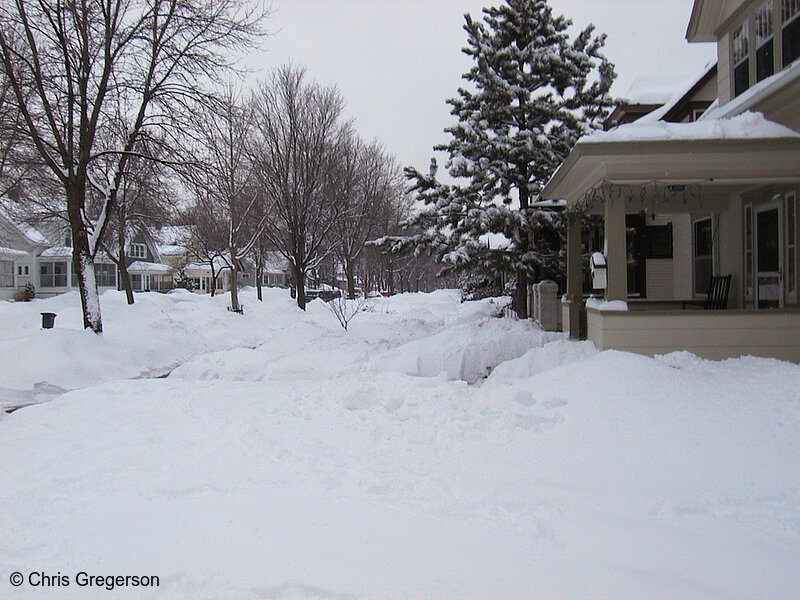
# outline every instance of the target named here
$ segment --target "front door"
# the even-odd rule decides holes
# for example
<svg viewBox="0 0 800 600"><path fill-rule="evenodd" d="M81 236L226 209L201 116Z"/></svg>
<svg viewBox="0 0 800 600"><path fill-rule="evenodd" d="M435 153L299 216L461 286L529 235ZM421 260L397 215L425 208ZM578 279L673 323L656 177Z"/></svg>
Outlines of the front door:
<svg viewBox="0 0 800 600"><path fill-rule="evenodd" d="M755 258L756 266L756 307L761 308L782 308L784 302L782 272L781 208L779 200L755 208L755 231L756 237L755 244L756 254Z"/></svg>

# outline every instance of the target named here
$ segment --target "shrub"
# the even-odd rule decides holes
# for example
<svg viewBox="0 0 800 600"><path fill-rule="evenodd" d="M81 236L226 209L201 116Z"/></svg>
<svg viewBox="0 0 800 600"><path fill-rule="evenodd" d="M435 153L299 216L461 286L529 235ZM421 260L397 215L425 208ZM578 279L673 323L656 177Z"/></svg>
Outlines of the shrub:
<svg viewBox="0 0 800 600"><path fill-rule="evenodd" d="M20 302L29 302L35 298L35 290L34 286L30 283L26 283L25 286L16 290L13 296L13 300Z"/></svg>

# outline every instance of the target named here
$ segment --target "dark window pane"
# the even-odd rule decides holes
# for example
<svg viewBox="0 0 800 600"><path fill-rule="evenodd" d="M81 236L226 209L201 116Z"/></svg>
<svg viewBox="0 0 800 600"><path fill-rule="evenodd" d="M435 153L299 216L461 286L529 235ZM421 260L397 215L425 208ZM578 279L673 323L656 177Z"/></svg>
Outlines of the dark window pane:
<svg viewBox="0 0 800 600"><path fill-rule="evenodd" d="M672 226L669 224L661 226L651 226L647 227L647 234L649 245L647 257L653 259L669 259L673 258L672 236Z"/></svg>
<svg viewBox="0 0 800 600"><path fill-rule="evenodd" d="M695 258L695 280L694 285L696 294L707 294L709 290L709 286L713 273L713 267L712 258L710 257Z"/></svg>
<svg viewBox="0 0 800 600"><path fill-rule="evenodd" d="M779 269L779 260L778 227L779 221L778 208L758 213L756 218L757 236L757 267L759 272L777 272Z"/></svg>
<svg viewBox="0 0 800 600"><path fill-rule="evenodd" d="M788 23L783 29L783 66L787 66L800 56L800 16Z"/></svg>
<svg viewBox="0 0 800 600"><path fill-rule="evenodd" d="M705 219L700 221L695 222L695 251L694 253L696 257L709 256L712 254L712 226L711 219Z"/></svg>
<svg viewBox="0 0 800 600"><path fill-rule="evenodd" d="M749 60L744 61L734 68L734 95L737 96L747 90L749 86Z"/></svg>
<svg viewBox="0 0 800 600"><path fill-rule="evenodd" d="M770 76L774 73L774 61L773 42L771 38L770 40L760 47L756 53L756 80L760 81Z"/></svg>

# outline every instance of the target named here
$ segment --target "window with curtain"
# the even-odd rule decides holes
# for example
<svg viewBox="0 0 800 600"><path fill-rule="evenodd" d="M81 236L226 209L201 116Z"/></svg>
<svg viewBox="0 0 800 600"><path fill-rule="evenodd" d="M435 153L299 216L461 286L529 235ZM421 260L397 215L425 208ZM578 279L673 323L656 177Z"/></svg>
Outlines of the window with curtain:
<svg viewBox="0 0 800 600"><path fill-rule="evenodd" d="M774 50L773 19L772 0L765 0L758 8L755 14L756 42L756 81L760 81L774 74Z"/></svg>

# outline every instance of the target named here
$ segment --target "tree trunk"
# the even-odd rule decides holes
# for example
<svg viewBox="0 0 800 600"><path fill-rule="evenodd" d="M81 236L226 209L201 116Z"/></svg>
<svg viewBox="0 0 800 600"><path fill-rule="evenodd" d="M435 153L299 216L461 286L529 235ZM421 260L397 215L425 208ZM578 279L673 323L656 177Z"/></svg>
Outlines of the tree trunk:
<svg viewBox="0 0 800 600"><path fill-rule="evenodd" d="M216 272L214 265L214 260L213 256L210 263L211 275L212 273L211 282L211 286L210 293L211 297L215 296L216 289L216 285L217 277L220 276Z"/></svg>
<svg viewBox="0 0 800 600"><path fill-rule="evenodd" d="M516 272L516 287L512 302L512 307L520 319L528 319L528 314L527 301L528 275L525 267L519 267ZM520 211L525 219L527 217L526 212L529 206L529 190L524 185L519 188ZM518 252L521 257L527 252L530 246L529 241L529 232L527 227L518 234L519 242Z"/></svg>
<svg viewBox="0 0 800 600"><path fill-rule="evenodd" d="M124 207L120 206L118 214L118 253L119 259L117 266L120 276L120 288L126 292L127 305L133 305L135 301L133 292L131 279L127 270L125 246L126 246L125 231L125 226L126 217Z"/></svg>
<svg viewBox="0 0 800 600"><path fill-rule="evenodd" d="M394 273L391 261L389 259L387 262L387 290L390 296L394 294L394 285L395 287L394 278Z"/></svg>
<svg viewBox="0 0 800 600"><path fill-rule="evenodd" d="M304 283L304 275L300 267L296 265L292 265L292 273L294 280L296 293L297 306L304 310L306 309L306 299Z"/></svg>
<svg viewBox="0 0 800 600"><path fill-rule="evenodd" d="M343 261L343 265L347 284L347 295L348 299L356 299L355 288L355 280L354 269L352 261L346 259Z"/></svg>
<svg viewBox="0 0 800 600"><path fill-rule="evenodd" d="M119 262L117 265L119 271L121 288L126 292L127 305L133 305L135 301L134 298L134 294L132 288L132 283L130 275L127 269L124 250L122 251Z"/></svg>
<svg viewBox="0 0 800 600"><path fill-rule="evenodd" d="M66 188L67 202L67 209L73 246L72 264L78 278L79 290L81 301L84 329L90 329L96 333L101 334L103 329L94 265L94 259L91 253L88 235L81 214L81 208L84 203L85 188L80 183ZM67 272L67 277L71 276Z"/></svg>
<svg viewBox="0 0 800 600"><path fill-rule="evenodd" d="M231 309L235 312L241 312L238 295L238 264L233 259L231 269L231 281L230 285L231 303ZM234 254L232 251L231 253L232 257Z"/></svg>
<svg viewBox="0 0 800 600"><path fill-rule="evenodd" d="M257 297L259 301L263 301L262 292L263 265L259 262L256 266L256 273L257 293Z"/></svg>

